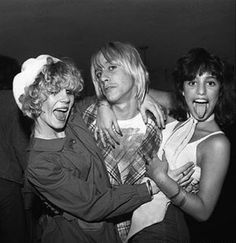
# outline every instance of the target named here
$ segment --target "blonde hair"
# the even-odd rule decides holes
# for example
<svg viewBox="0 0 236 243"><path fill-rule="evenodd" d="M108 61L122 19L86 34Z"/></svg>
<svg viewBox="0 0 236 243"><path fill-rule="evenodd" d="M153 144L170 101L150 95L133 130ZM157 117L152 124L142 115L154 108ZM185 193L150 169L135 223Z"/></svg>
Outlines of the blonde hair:
<svg viewBox="0 0 236 243"><path fill-rule="evenodd" d="M110 63L115 62L123 67L131 76L134 80L137 87L137 98L140 104L142 103L148 88L149 80L149 75L147 70L141 58L139 53L135 47L130 44L118 42L109 42L102 47L92 56L91 61L91 74L96 93L96 94L99 99L103 97L102 91L101 91L97 76L96 75L96 69L102 69L102 65L100 61L101 54L106 60Z"/></svg>
<svg viewBox="0 0 236 243"><path fill-rule="evenodd" d="M26 115L33 119L35 119L40 115L42 111L41 109L43 104L47 99L50 94L55 94L59 92L64 88L65 88L71 91L75 97L79 96L79 95L83 88L84 82L80 72L72 61L66 59L55 62L50 58L48 58L47 63L43 68L41 72L37 75L34 82L29 86L25 88L25 93L20 96L19 100L22 104L22 112Z"/></svg>

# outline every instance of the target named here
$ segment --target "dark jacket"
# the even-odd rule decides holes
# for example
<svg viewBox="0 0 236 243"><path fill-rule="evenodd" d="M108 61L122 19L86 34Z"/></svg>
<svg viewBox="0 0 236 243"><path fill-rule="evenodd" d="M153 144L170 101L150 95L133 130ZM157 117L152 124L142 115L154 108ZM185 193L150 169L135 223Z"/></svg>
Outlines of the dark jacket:
<svg viewBox="0 0 236 243"><path fill-rule="evenodd" d="M113 217L129 212L146 202L151 200L149 193L145 184L137 185L133 186L129 185L123 185L116 189L111 189L108 177L102 156L93 139L82 119L79 111L70 117L66 130L66 138L49 140L39 139L33 139L31 144L29 162L27 170L27 177L30 182L43 198L52 206L62 211L58 216L48 217L46 228L43 235L43 242L65 242L69 243L76 242L97 242L101 243L120 242L116 229L111 221Z"/></svg>

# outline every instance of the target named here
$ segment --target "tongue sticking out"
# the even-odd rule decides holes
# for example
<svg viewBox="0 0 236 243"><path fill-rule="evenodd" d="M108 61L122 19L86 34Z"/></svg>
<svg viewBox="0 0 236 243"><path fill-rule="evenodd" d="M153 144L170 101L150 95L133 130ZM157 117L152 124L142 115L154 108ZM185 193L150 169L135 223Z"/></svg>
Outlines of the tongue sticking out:
<svg viewBox="0 0 236 243"><path fill-rule="evenodd" d="M195 103L195 110L199 117L202 118L203 118L207 110L207 103Z"/></svg>
<svg viewBox="0 0 236 243"><path fill-rule="evenodd" d="M58 111L54 111L54 114L57 119L61 121L65 121L66 117L67 112L66 114L66 112Z"/></svg>

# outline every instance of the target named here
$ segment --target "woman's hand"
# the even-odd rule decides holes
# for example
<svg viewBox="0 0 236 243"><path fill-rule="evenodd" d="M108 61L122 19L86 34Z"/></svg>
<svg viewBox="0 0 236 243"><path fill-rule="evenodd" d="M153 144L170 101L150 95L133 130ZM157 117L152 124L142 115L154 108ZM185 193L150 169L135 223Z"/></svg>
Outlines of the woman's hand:
<svg viewBox="0 0 236 243"><path fill-rule="evenodd" d="M106 100L102 100L104 101L99 101L97 113L96 126L96 128L94 132L94 136L96 140L100 138L102 143L105 148L107 144L105 138L106 137L109 143L115 148L115 144L119 144L119 136L122 136L122 133L117 122L117 119L114 113L109 104Z"/></svg>
<svg viewBox="0 0 236 243"><path fill-rule="evenodd" d="M152 113L156 119L157 124L159 128L165 128L165 126L166 116L162 107L162 106L157 103L150 95L146 94L145 98L139 109L142 116L144 122L146 123L147 121L147 117L146 112L148 111Z"/></svg>
<svg viewBox="0 0 236 243"><path fill-rule="evenodd" d="M167 161L163 156L163 160L160 160L158 156L155 156L150 162L147 166L147 172L146 172L149 177L156 182L157 182L162 179L163 176L167 176L168 174L168 170L169 166Z"/></svg>
<svg viewBox="0 0 236 243"><path fill-rule="evenodd" d="M163 154L162 159L163 160L160 160L157 155L150 163L147 167L147 174L156 182L158 182L158 180L162 180L163 176L167 176L167 175L175 181L182 187L186 187L192 182L193 178L191 178L191 177L194 172L194 168L195 166L193 162L189 162L185 164L179 168L173 170L169 169L168 163L166 159L165 154Z"/></svg>
<svg viewBox="0 0 236 243"><path fill-rule="evenodd" d="M173 170L169 170L168 173L169 176L174 180L182 187L187 187L193 180L193 178L191 177L194 172L194 168L195 166L193 162L189 162L178 168Z"/></svg>

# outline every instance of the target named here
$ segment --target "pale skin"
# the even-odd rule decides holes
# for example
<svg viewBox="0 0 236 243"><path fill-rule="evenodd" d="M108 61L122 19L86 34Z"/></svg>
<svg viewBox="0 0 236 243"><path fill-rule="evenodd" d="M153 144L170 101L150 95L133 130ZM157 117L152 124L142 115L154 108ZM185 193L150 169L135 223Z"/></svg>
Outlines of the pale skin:
<svg viewBox="0 0 236 243"><path fill-rule="evenodd" d="M181 191L178 196L174 198L173 203L178 205L185 195L186 200L181 209L199 221L204 221L208 219L212 213L214 209L220 194L227 171L229 165L230 153L230 142L224 134L219 134L212 136L200 143L197 148L197 163L200 167L202 172L199 187L198 193L194 194ZM220 87L220 84L212 74L205 72L201 76L197 75L194 80L184 82L183 92L186 102L193 117L199 121L193 136L190 142L195 141L213 132L220 131L220 129L213 116L214 112L214 108L218 100ZM147 171L151 177L155 174L157 179L155 181L162 192L171 197L177 193L179 189L178 185L168 174L168 163L163 155L162 160L156 158L150 163L153 167ZM159 92L152 90L150 93L156 101L160 100ZM202 103L207 104L205 112L199 112L197 106ZM168 117L167 123L173 121L173 117ZM167 95L162 103L166 103Z"/></svg>

